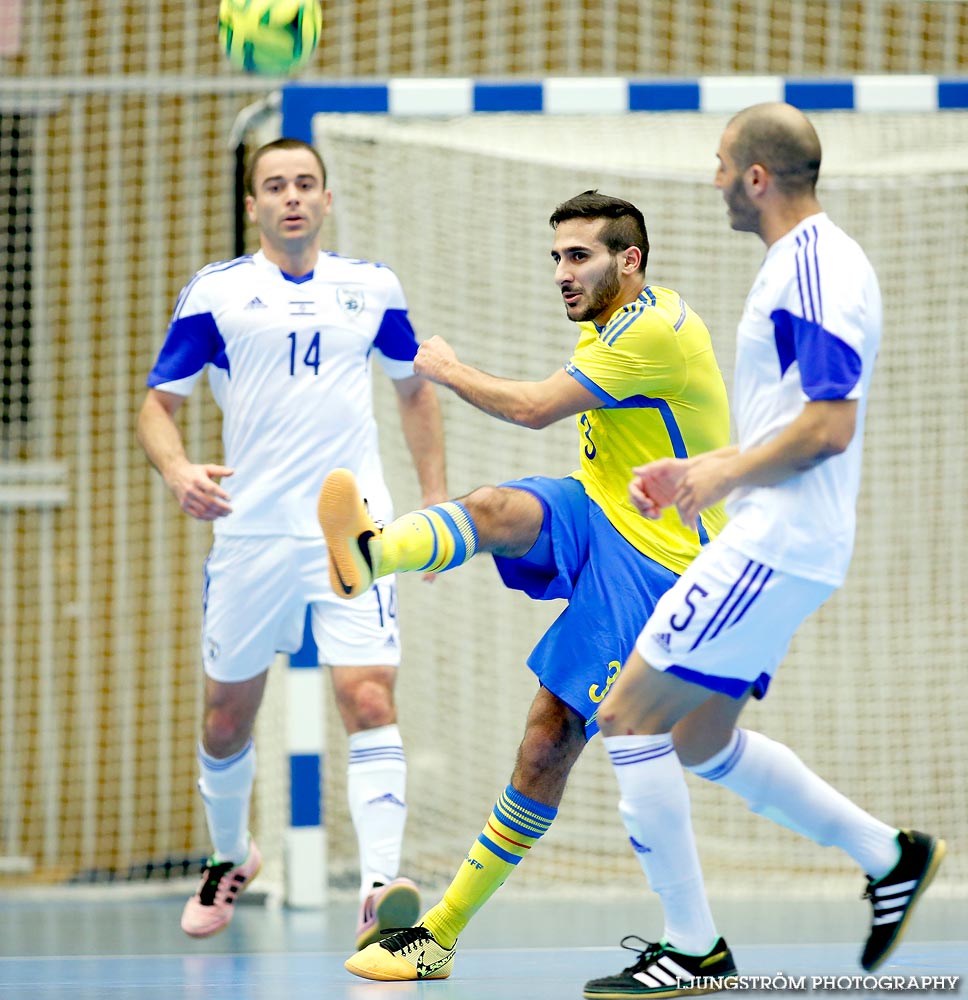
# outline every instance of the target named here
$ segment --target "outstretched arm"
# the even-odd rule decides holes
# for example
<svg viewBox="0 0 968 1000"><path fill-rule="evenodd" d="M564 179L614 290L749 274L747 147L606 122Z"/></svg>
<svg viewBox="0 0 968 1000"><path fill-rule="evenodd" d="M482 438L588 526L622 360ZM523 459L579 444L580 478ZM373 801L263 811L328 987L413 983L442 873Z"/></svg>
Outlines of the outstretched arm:
<svg viewBox="0 0 968 1000"><path fill-rule="evenodd" d="M404 437L411 455L422 493L422 506L429 506L447 500L443 422L439 403L433 384L418 376L394 381Z"/></svg>
<svg viewBox="0 0 968 1000"><path fill-rule="evenodd" d="M509 422L534 429L540 429L565 417L600 407L602 401L562 369L541 382L514 380L494 376L461 362L452 348L442 338L435 336L421 344L414 362L415 371L434 382L446 386L467 402L486 413Z"/></svg>
<svg viewBox="0 0 968 1000"><path fill-rule="evenodd" d="M231 513L228 495L215 479L232 475L233 470L220 465L208 464L199 465L189 462L174 416L184 400L182 396L150 388L139 413L137 424L137 436L148 458L159 472L183 511L200 520L211 521Z"/></svg>

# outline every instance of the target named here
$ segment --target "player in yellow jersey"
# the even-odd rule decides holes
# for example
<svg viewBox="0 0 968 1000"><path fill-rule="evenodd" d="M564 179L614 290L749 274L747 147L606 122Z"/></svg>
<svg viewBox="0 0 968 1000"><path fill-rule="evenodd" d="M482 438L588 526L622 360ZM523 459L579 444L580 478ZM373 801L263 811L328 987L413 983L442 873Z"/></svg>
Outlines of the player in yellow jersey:
<svg viewBox="0 0 968 1000"><path fill-rule="evenodd" d="M349 471L331 472L320 493L320 519L328 543L333 590L351 598L365 591L376 578L395 572L451 570L482 550L492 553L505 584L538 599L566 598L569 603L527 660L540 681L510 782L445 895L413 928L402 930L352 956L345 965L358 976L381 980L444 978L451 972L457 936L554 820L570 770L597 727L596 712L657 601L725 521L721 507L707 508L695 529L685 527L672 508L655 522L641 517L628 496L631 468L664 456L694 456L729 444L729 416L726 392L706 326L675 291L646 284L648 238L642 212L628 202L590 190L558 206L549 221L555 232L551 256L568 317L579 324L580 338L568 365L539 383L498 378L461 363L446 341L434 336L419 347L414 371L447 387L484 412L534 429L576 415L582 467L564 479L533 477L475 490L466 497L402 516L381 531L370 518Z"/></svg>

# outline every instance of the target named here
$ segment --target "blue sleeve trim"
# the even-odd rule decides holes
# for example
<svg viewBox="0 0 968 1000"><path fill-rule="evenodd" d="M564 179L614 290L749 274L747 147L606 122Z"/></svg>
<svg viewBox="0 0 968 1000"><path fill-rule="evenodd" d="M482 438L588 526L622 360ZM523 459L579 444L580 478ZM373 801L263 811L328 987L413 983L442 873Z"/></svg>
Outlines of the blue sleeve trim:
<svg viewBox="0 0 968 1000"><path fill-rule="evenodd" d="M687 449L670 404L664 399L638 395L619 400L609 394L577 369L573 364L569 363L565 368L566 372L600 399L608 409L625 409L646 408L657 409L662 417L676 457L683 458L688 457Z"/></svg>
<svg viewBox="0 0 968 1000"><path fill-rule="evenodd" d="M801 383L805 394L812 400L845 399L859 381L862 370L861 357L849 344L819 324L794 315L786 310L776 310L771 314L781 378L794 361L799 361Z"/></svg>
<svg viewBox="0 0 968 1000"><path fill-rule="evenodd" d="M614 406L619 405L617 400L594 382L577 368L570 362L563 367L565 371L584 387L601 400L607 406Z"/></svg>
<svg viewBox="0 0 968 1000"><path fill-rule="evenodd" d="M388 359L400 361L412 361L417 353L418 345L416 336L405 309L386 309L374 342L374 346Z"/></svg>
<svg viewBox="0 0 968 1000"><path fill-rule="evenodd" d="M225 344L211 313L201 313L172 321L164 343L154 366L148 378L147 386L152 387L186 378L196 374L210 363L230 374L230 366L225 350Z"/></svg>

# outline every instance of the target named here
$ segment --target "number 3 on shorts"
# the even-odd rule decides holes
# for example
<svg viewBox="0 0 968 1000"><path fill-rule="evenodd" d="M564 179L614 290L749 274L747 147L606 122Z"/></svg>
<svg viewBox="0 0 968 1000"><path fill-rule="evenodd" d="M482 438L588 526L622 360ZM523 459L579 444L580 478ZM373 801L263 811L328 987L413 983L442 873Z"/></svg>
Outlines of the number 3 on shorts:
<svg viewBox="0 0 968 1000"><path fill-rule="evenodd" d="M677 631L684 631L690 624L697 610L697 606L694 602L694 597L707 597L709 593L697 584L693 584L685 595L684 600L685 607L680 614L678 611L670 617L670 626Z"/></svg>

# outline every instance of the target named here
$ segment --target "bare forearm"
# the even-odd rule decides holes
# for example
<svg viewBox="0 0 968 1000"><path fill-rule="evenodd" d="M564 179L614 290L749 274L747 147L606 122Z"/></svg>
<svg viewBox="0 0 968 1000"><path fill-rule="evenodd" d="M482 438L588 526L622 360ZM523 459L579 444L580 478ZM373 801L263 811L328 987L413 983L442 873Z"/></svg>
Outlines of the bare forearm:
<svg viewBox="0 0 968 1000"><path fill-rule="evenodd" d="M849 401L827 401L808 404L797 418L773 439L742 452L732 446L682 461L665 460L655 463L656 468L645 467L636 471L637 478L629 492L633 503L645 516L652 517L671 501L675 503L684 524L694 528L700 512L727 496L735 488L747 486L772 486L803 472L845 449L849 445L854 430L856 404Z"/></svg>
<svg viewBox="0 0 968 1000"><path fill-rule="evenodd" d="M137 425L137 437L149 460L165 481L169 482L175 469L188 462L181 435L173 418L164 407L150 398L144 403L139 415Z"/></svg>
<svg viewBox="0 0 968 1000"><path fill-rule="evenodd" d="M447 497L443 424L439 402L433 387L430 383L424 382L408 399L402 396L398 399L403 433L412 459L425 504L440 502Z"/></svg>
<svg viewBox="0 0 968 1000"><path fill-rule="evenodd" d="M467 402L488 414L511 423L535 429L545 426L547 422L539 405L537 389L538 383L496 377L459 362L448 366L438 380Z"/></svg>
<svg viewBox="0 0 968 1000"><path fill-rule="evenodd" d="M211 464L197 465L190 462L186 455L181 436L173 416L181 404L181 399L171 394L149 391L138 417L137 436L148 458L160 473L166 485L184 512L200 520L211 521L231 513L229 494L215 480L232 475L233 470L224 466Z"/></svg>
<svg viewBox="0 0 968 1000"><path fill-rule="evenodd" d="M830 421L831 408L807 407L796 420L770 441L742 452L737 451L730 463L731 486L772 486L812 468L844 450L852 437L854 422L854 405L844 401L842 418Z"/></svg>

